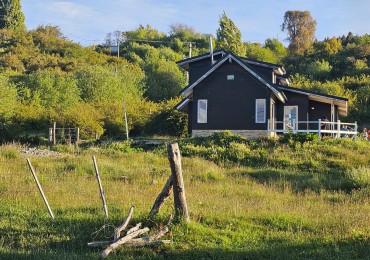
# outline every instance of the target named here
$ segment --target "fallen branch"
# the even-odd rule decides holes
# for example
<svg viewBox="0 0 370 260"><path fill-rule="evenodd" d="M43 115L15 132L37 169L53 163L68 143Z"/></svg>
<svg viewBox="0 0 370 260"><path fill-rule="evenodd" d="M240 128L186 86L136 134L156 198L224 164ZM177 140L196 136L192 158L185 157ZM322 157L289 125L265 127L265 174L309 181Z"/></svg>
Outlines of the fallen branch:
<svg viewBox="0 0 370 260"><path fill-rule="evenodd" d="M140 229L140 228L142 224L143 223L138 223L136 226L128 230L126 235L128 235Z"/></svg>
<svg viewBox="0 0 370 260"><path fill-rule="evenodd" d="M115 228L114 233L114 241L117 241L120 237L122 231L126 228L129 223L129 221L130 221L134 210L134 206L131 206L129 211L128 215L125 220L119 227Z"/></svg>
<svg viewBox="0 0 370 260"><path fill-rule="evenodd" d="M160 193L157 197L154 203L150 212L150 216L155 216L153 215L157 214L167 198L171 195L173 188L173 175L171 175L167 181L165 185Z"/></svg>
<svg viewBox="0 0 370 260"><path fill-rule="evenodd" d="M145 228L137 230L126 236L121 238L115 242L111 244L103 251L101 256L102 258L106 258L108 255L110 253L121 245L134 238L149 231L149 228Z"/></svg>

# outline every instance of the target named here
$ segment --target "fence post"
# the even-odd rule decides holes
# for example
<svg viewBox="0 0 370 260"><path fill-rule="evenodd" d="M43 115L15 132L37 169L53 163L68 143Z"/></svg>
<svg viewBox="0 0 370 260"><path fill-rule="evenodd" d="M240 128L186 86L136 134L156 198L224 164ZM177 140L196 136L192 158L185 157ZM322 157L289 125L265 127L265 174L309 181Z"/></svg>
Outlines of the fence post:
<svg viewBox="0 0 370 260"><path fill-rule="evenodd" d="M340 138L341 127L340 126L341 124L339 119L338 118L337 125L337 138Z"/></svg>
<svg viewBox="0 0 370 260"><path fill-rule="evenodd" d="M56 143L56 122L54 122L53 125L53 144L55 147Z"/></svg>
<svg viewBox="0 0 370 260"><path fill-rule="evenodd" d="M106 202L103 189L101 182L101 181L100 177L96 160L95 156L92 157L96 173L96 179L97 177L100 192L101 200L102 198L103 208L107 219L108 217L108 211Z"/></svg>
<svg viewBox="0 0 370 260"><path fill-rule="evenodd" d="M175 216L183 218L186 223L190 222L187 205L184 185L182 173L181 158L179 147L177 143L167 145L168 154L173 178L174 205L175 207Z"/></svg>
<svg viewBox="0 0 370 260"><path fill-rule="evenodd" d="M53 141L53 128L49 128L49 141L51 145Z"/></svg>
<svg viewBox="0 0 370 260"><path fill-rule="evenodd" d="M31 163L30 159L27 158L27 161L30 169L35 181L37 186L39 190L43 200L47 208L49 213L52 220L54 220L54 216L52 211L49 205L45 195L39 182L35 172Z"/></svg>
<svg viewBox="0 0 370 260"><path fill-rule="evenodd" d="M77 128L76 132L77 130L76 135L76 145L80 144L79 143L79 141L80 129L78 126Z"/></svg>
<svg viewBox="0 0 370 260"><path fill-rule="evenodd" d="M320 141L321 139L321 119L319 119L318 122L318 137Z"/></svg>

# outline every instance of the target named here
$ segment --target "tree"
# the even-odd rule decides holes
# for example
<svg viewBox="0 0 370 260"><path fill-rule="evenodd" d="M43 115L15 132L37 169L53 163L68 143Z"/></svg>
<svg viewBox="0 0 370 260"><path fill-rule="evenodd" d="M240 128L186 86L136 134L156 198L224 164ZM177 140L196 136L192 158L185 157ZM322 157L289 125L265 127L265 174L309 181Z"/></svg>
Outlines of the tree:
<svg viewBox="0 0 370 260"><path fill-rule="evenodd" d="M217 43L218 47L225 48L223 49L228 50L234 53L239 56L245 56L246 52L246 49L243 43L242 43L240 30L238 29L232 20L227 17L225 12L224 11L220 18L219 23L219 27L217 30Z"/></svg>
<svg viewBox="0 0 370 260"><path fill-rule="evenodd" d="M312 17L309 11L299 11L296 10L292 11L287 11L284 16L284 21L281 27L282 31L287 31L288 35L287 40L290 41L289 48L291 54L302 55L305 51L311 47L315 39L316 21Z"/></svg>
<svg viewBox="0 0 370 260"><path fill-rule="evenodd" d="M21 29L21 30L25 29L25 17L22 11L21 10L21 5L20 0L0 0L0 28L3 29L12 29L16 30Z"/></svg>

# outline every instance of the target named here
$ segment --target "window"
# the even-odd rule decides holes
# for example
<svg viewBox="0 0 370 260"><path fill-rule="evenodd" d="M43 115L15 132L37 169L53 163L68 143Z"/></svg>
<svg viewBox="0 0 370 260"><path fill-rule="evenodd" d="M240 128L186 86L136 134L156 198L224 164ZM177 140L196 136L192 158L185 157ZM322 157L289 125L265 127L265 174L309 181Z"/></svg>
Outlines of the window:
<svg viewBox="0 0 370 260"><path fill-rule="evenodd" d="M256 123L265 123L266 119L266 100L264 99L256 99L256 114L255 112Z"/></svg>
<svg viewBox="0 0 370 260"><path fill-rule="evenodd" d="M199 100L198 101L198 110L197 119L197 123L207 123L207 100L203 99Z"/></svg>

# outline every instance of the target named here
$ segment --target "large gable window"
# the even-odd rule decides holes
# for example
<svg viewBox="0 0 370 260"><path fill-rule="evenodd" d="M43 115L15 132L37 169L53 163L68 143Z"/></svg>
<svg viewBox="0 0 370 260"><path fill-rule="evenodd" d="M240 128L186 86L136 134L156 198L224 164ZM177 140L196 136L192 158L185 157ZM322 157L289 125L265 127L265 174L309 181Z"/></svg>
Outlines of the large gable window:
<svg viewBox="0 0 370 260"><path fill-rule="evenodd" d="M265 123L266 119L266 99L256 99L256 108L255 115L256 123Z"/></svg>
<svg viewBox="0 0 370 260"><path fill-rule="evenodd" d="M199 100L198 101L198 110L197 119L197 123L207 123L207 103L208 103L206 99L201 99Z"/></svg>

